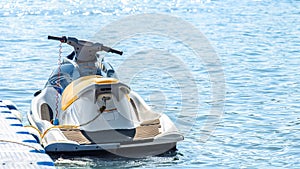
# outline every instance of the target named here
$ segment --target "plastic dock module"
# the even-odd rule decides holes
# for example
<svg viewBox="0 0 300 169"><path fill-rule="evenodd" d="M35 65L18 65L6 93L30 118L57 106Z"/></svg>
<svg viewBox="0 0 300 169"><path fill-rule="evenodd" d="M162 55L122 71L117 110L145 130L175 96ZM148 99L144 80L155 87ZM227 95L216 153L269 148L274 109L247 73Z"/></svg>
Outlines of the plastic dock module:
<svg viewBox="0 0 300 169"><path fill-rule="evenodd" d="M10 101L5 100L1 101L0 99L0 168L11 168L13 169L18 168L22 169L29 168L38 168L36 169L44 168L48 169L55 168L54 163L51 158L47 155L42 147L21 123L21 113L17 109L15 105Z"/></svg>

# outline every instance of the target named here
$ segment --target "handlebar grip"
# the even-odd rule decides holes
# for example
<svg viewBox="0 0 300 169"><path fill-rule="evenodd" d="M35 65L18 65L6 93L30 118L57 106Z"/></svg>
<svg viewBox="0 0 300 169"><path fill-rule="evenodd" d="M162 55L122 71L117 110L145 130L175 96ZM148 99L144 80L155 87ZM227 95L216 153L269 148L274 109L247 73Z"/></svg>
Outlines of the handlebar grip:
<svg viewBox="0 0 300 169"><path fill-rule="evenodd" d="M49 34L48 39L53 40L57 40L63 43L66 43L67 41L67 37L65 36L60 37L50 36Z"/></svg>
<svg viewBox="0 0 300 169"><path fill-rule="evenodd" d="M115 53L121 55L123 54L123 51L120 51L110 48L108 52Z"/></svg>

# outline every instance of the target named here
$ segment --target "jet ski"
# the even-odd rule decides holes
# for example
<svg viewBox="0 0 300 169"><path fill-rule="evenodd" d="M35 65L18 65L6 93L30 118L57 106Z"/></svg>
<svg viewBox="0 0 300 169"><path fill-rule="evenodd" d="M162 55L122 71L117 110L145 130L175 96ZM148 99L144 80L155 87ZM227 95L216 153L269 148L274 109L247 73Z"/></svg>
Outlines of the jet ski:
<svg viewBox="0 0 300 169"><path fill-rule="evenodd" d="M153 111L137 93L133 91L130 87L119 80L111 64L100 58L99 52L103 51L121 55L124 53L99 43L95 43L71 37L61 36L63 37L48 36L48 39L60 41L60 43L65 43L73 47L74 51L69 55L61 60L57 68L53 71L43 89L36 92L31 102L31 106L30 110L27 114L28 120L31 126L30 131L49 154L65 154L76 155L85 154L89 155L107 152L120 156L131 157L140 157L158 155L176 149L177 142L184 139L182 135L167 115Z"/></svg>

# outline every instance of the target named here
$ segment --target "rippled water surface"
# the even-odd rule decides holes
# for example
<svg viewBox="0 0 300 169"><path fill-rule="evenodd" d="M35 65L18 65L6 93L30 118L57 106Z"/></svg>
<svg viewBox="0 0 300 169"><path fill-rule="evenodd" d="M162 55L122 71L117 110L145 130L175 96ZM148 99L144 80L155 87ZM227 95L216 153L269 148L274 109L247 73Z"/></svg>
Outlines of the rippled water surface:
<svg viewBox="0 0 300 169"><path fill-rule="evenodd" d="M0 8L0 98L14 101L24 115L24 123L26 123L25 115L29 109L33 93L43 87L53 68L57 65L59 43L47 40L47 35L72 36L84 39L101 39L101 29L128 16L140 14L162 14L178 18L192 25L204 35L214 49L222 65L215 72L224 72L225 86L217 91L225 91L225 98L217 101L224 104L221 118L210 113L215 104L213 89L213 75L205 63L186 42L192 41L195 36L192 32L185 32L185 42L163 35L147 33L132 36L110 45L125 51L125 56L107 55L106 59L110 61L115 68L130 67L130 60L135 55L134 66L129 69L122 69L121 75L129 79L130 86L136 91L156 110L166 113L176 124L185 136L185 140L178 143L178 151L175 156L153 157L138 159L90 157L62 158L56 159L56 165L60 168L247 168L300 168L300 73L299 69L300 59L300 0L282 0L210 1L193 0L189 1L112 1L66 1L54 0L50 1L0 1ZM207 141L201 139L205 131L204 126L211 122L216 128ZM63 56L72 50L63 44ZM145 55L158 56L153 58L143 59ZM142 27L137 20L135 28ZM156 67L161 63L169 63L161 67ZM118 32L111 32L110 36L114 36ZM136 70L132 73L132 68Z"/></svg>

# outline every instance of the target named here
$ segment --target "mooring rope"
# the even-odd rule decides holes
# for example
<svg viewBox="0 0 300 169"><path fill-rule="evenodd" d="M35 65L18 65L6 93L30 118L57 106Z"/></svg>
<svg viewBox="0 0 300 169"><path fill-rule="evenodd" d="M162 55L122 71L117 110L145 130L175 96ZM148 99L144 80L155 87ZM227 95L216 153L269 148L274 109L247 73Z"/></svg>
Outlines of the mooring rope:
<svg viewBox="0 0 300 169"><path fill-rule="evenodd" d="M60 42L59 46L59 50L58 65L58 72L56 84L59 89L57 90L60 90L60 81L61 65L61 61L62 47L62 43ZM58 111L59 105L59 91L57 91L56 96L56 113L55 118L53 123L54 125L58 125L58 120L57 122L58 115L59 109Z"/></svg>
<svg viewBox="0 0 300 169"><path fill-rule="evenodd" d="M8 140L0 139L0 142L12 143L17 144L31 148L35 149L35 150L40 152L42 153L45 151L43 150L30 145L26 144L22 142L15 141L11 140Z"/></svg>
<svg viewBox="0 0 300 169"><path fill-rule="evenodd" d="M41 136L41 140L43 140L43 139L48 132L52 129L58 128L59 129L63 129L61 128L68 129L76 129L80 126L74 125L56 125L58 126L53 126L48 128L43 132Z"/></svg>

